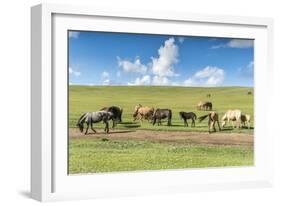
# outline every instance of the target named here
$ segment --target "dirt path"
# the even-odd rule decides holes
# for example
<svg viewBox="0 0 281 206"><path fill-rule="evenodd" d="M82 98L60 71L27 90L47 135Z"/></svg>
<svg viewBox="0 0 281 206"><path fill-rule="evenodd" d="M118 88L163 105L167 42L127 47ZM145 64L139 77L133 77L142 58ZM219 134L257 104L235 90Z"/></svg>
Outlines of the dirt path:
<svg viewBox="0 0 281 206"><path fill-rule="evenodd" d="M102 138L106 138L112 140L126 140L131 139L146 140L150 140L157 141L162 143L187 144L192 144L215 145L226 145L233 146L238 145L253 146L253 134L235 133L222 133L218 132L216 133L194 132L172 131L162 131L140 130L135 131L131 130L111 130L109 134L105 134L102 129L97 129L97 133L90 133L87 135L80 133L78 129L70 128L69 133L71 139L81 139L81 138L85 139L89 138L90 139L95 138L99 139Z"/></svg>

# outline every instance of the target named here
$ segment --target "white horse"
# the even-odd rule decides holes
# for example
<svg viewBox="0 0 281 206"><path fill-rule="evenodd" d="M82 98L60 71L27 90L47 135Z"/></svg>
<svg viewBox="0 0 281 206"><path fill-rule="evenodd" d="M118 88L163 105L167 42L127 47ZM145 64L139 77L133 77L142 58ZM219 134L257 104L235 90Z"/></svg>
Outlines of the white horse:
<svg viewBox="0 0 281 206"><path fill-rule="evenodd" d="M250 124L251 118L249 114L242 114L241 117L241 121L244 126L246 126L246 123L249 130L250 128Z"/></svg>
<svg viewBox="0 0 281 206"><path fill-rule="evenodd" d="M233 121L236 121L236 127L239 128L241 127L241 110L228 110L224 115L222 118L222 126L223 128L226 124L226 120L228 124L231 120L232 122L232 126L234 129Z"/></svg>

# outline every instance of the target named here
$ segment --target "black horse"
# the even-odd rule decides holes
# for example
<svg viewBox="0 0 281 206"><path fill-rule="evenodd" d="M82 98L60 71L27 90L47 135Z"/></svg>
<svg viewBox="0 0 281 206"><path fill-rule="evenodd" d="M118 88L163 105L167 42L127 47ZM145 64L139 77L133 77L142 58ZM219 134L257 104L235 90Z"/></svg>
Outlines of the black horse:
<svg viewBox="0 0 281 206"><path fill-rule="evenodd" d="M197 118L196 114L192 112L187 112L189 113L185 112L179 112L179 114L180 118L184 120L184 126L188 127L188 124L187 119L191 119L192 120L191 127L195 127L195 121Z"/></svg>
<svg viewBox="0 0 281 206"><path fill-rule="evenodd" d="M161 123L161 119L166 119L167 117L168 121L167 125L169 126L173 125L171 123L172 113L173 112L169 109L156 109L154 113L153 114L152 118L153 122L153 125L155 125L157 119L158 127Z"/></svg>
<svg viewBox="0 0 281 206"><path fill-rule="evenodd" d="M122 117L123 109L117 106L112 106L108 107L105 107L99 110L102 111L111 112L113 115L112 119L113 123L112 129L113 128L118 124L116 123L121 123L122 121Z"/></svg>

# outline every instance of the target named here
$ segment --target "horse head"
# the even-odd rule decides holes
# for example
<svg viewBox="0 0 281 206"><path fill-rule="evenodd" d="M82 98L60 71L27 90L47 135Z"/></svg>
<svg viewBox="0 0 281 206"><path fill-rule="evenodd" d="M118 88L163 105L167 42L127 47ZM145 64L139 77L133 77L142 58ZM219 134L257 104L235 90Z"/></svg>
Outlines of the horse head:
<svg viewBox="0 0 281 206"><path fill-rule="evenodd" d="M139 104L135 106L133 115L134 119L138 114L138 111L142 106L143 105Z"/></svg>
<svg viewBox="0 0 281 206"><path fill-rule="evenodd" d="M81 123L77 123L77 125L75 126L79 127L80 132L82 133L84 128L83 124Z"/></svg>

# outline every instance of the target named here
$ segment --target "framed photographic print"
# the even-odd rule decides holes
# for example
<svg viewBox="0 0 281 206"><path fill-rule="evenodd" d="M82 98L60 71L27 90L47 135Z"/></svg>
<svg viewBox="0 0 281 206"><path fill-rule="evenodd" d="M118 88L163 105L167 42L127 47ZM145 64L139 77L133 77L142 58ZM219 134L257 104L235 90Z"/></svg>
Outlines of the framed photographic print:
<svg viewBox="0 0 281 206"><path fill-rule="evenodd" d="M273 133L269 129L269 117L268 109L272 103L270 93L273 87L271 80L273 76L272 59L272 19L262 18L202 15L179 13L156 13L141 11L127 11L47 4L32 7L31 31L32 47L32 110L31 193L33 198L42 201L120 196L127 195L232 189L250 187L263 187L272 185L272 149Z"/></svg>

